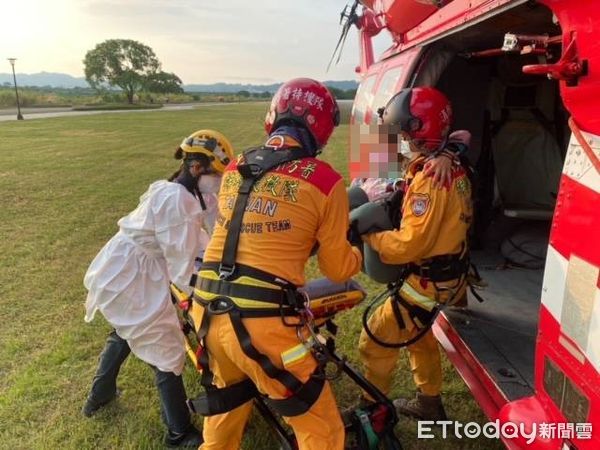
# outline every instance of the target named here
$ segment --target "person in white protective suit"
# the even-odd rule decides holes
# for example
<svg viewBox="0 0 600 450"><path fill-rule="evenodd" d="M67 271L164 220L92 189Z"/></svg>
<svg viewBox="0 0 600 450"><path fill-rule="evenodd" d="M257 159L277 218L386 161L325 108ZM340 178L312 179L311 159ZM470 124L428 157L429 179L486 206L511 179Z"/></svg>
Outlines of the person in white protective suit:
<svg viewBox="0 0 600 450"><path fill-rule="evenodd" d="M176 311L171 300L169 285L170 281L189 295L192 291L190 284L195 258L202 257L215 223L217 206L217 194L224 169L233 157L233 147L222 134L211 130L200 130L185 139L175 153L175 159L183 159L180 169L168 180L155 181L142 196L136 209L118 221L119 230L93 260L84 278L84 284L88 291L85 320L90 322L98 310L114 328L101 354L90 392L82 411L87 418L119 395L116 382L120 367L131 352L154 368L161 407L161 416L168 430L165 436L165 444L170 447L199 446L202 441L201 435L191 423L190 414L186 404L186 395L181 375L185 360L184 338Z"/></svg>

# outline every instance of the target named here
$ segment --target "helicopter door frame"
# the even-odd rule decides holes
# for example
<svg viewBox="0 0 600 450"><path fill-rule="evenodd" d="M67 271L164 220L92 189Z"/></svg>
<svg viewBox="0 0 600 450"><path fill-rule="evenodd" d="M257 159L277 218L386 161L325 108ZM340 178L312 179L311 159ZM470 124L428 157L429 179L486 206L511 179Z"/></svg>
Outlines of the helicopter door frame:
<svg viewBox="0 0 600 450"><path fill-rule="evenodd" d="M600 241L597 237L600 221L600 109L598 101L600 94L600 48L595 27L589 25L600 19L600 2L567 0L539 0L553 11L562 29L562 55L556 63L525 66L524 71L530 74L545 75L560 81L560 92L563 103L571 116L569 123L572 133L561 177L544 272L534 363L534 395L509 401L453 328L444 315L440 313L433 332L487 416L501 424L518 423L530 429L541 424L572 426L570 435L557 433L546 439L538 435L532 445L539 449L563 449L596 450L600 447ZM527 448L527 443L519 438L503 440L507 448Z"/></svg>
<svg viewBox="0 0 600 450"><path fill-rule="evenodd" d="M420 60L423 52L423 47L416 46L396 54L379 63L372 65L362 79L353 106L351 124L372 124L378 108L384 106L395 93L407 86L408 82L412 79L412 75Z"/></svg>
<svg viewBox="0 0 600 450"><path fill-rule="evenodd" d="M597 238L597 231L600 227L600 120L598 100L600 96L600 51L596 27L589 26L600 18L600 3L592 1L554 0L540 0L554 12L562 31L562 55L556 63L524 66L525 73L544 75L560 81L560 93L564 104L571 116L569 123L572 132L563 170L553 220L543 284L535 359L535 395L506 405L499 413L500 421L521 420L528 423L546 421L575 423L576 428L586 426L586 437L555 442L564 447L583 450L600 448L600 313L600 242Z"/></svg>

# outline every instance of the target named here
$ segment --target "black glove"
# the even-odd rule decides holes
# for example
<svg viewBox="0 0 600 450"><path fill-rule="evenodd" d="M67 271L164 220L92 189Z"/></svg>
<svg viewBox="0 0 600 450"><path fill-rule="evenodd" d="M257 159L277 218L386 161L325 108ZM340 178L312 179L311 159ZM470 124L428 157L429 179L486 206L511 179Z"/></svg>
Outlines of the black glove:
<svg viewBox="0 0 600 450"><path fill-rule="evenodd" d="M386 208L393 227L395 229L399 229L402 216L402 207L404 196L404 192L401 190L397 190L386 199Z"/></svg>
<svg viewBox="0 0 600 450"><path fill-rule="evenodd" d="M361 235L358 230L357 226L359 221L355 220L350 222L350 225L347 234L347 239L351 244L353 246L358 246L360 247L362 243Z"/></svg>

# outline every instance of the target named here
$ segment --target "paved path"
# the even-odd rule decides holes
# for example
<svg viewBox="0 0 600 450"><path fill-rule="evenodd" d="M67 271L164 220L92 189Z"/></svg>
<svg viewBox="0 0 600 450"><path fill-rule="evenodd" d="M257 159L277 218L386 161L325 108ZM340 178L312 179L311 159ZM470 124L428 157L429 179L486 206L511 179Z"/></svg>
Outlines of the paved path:
<svg viewBox="0 0 600 450"><path fill-rule="evenodd" d="M20 108L25 120L67 116L74 116L98 114L117 113L147 112L154 111L167 111L190 110L196 108L230 105L236 103L217 102L212 103L197 103L175 104L165 104L163 108L153 109L114 110L82 111L74 111L69 107L60 107L50 108L46 107L34 108ZM347 123L346 116L349 116L352 105L354 100L338 100L342 114L343 123ZM0 109L0 122L16 120L17 111L15 107L14 109ZM251 103L265 103L263 102L248 102Z"/></svg>
<svg viewBox="0 0 600 450"><path fill-rule="evenodd" d="M21 111L25 120L66 116L74 116L98 114L115 113L149 112L152 111L169 111L190 110L196 108L227 105L232 103L218 102L220 103L205 103L175 104L165 105L161 108L149 109L115 110L76 111L74 111L70 108L22 108ZM4 109L0 111L0 122L7 121L16 120L17 109Z"/></svg>

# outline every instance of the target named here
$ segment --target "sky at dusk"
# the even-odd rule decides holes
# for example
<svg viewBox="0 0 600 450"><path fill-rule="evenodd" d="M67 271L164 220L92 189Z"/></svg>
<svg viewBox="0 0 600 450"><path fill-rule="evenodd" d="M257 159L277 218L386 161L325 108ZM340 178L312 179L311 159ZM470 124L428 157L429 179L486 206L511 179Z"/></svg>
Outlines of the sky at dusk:
<svg viewBox="0 0 600 450"><path fill-rule="evenodd" d="M341 62L327 73L326 67L339 35L339 14L347 0L222 0L216 1L188 0L1 0L2 24L0 28L0 72L10 72L8 57L17 57L16 69L18 73L60 72L83 77L83 59L86 52L102 41L116 38L137 40L153 48L166 71L177 73L185 84L218 82L268 84L299 76L307 76L323 80L342 80L355 79L354 68L358 62L358 42L356 29L351 30ZM383 31L375 40L376 56L386 49L392 41Z"/></svg>

